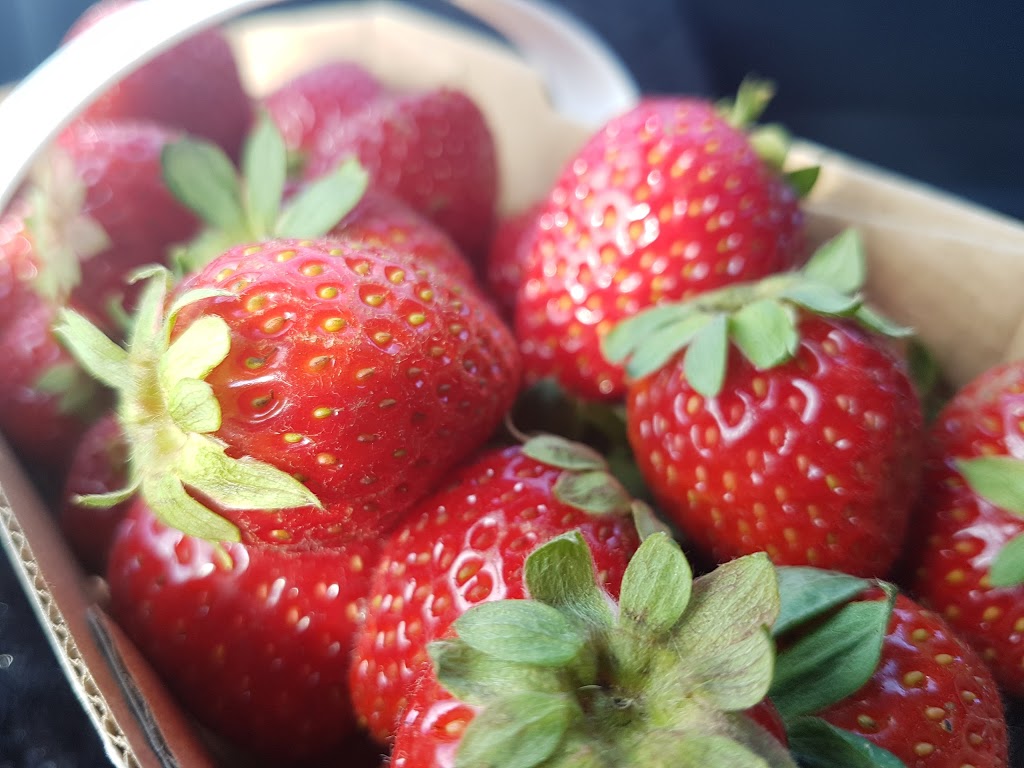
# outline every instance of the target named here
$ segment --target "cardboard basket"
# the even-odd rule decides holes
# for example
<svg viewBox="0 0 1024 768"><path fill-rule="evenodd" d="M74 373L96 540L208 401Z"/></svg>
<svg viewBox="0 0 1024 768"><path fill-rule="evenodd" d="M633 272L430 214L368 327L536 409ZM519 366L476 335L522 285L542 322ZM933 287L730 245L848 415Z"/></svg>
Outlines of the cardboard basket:
<svg viewBox="0 0 1024 768"><path fill-rule="evenodd" d="M799 144L793 153L793 164L820 163L823 171L807 206L812 239L821 240L849 225L857 226L865 237L870 263L870 294L895 320L915 326L953 384L963 383L989 365L1024 352L1024 225L814 145ZM482 107L497 138L502 182L501 206L516 211L543 195L571 152L581 144L591 129L558 115L547 101L543 80L510 50L493 39L397 4L372 2L259 14L230 26L246 84L254 94L262 94L306 67L332 59L352 59L363 63L388 83L407 86L450 85L465 89ZM92 599L92 583L83 576L42 503L8 451L0 441L0 541L19 574L70 683L88 713L115 765L204 767L216 764L184 713L174 704L142 659Z"/></svg>

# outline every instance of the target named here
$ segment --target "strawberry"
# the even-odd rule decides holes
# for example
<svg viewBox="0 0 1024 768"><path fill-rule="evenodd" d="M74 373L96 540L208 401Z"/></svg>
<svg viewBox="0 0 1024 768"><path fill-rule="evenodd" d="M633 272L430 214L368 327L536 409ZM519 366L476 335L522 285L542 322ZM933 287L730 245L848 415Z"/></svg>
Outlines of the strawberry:
<svg viewBox="0 0 1024 768"><path fill-rule="evenodd" d="M723 115L713 104L701 100L672 97L648 98L603 126L565 166L544 203L517 300L516 323L528 383L550 376L575 396L601 400L620 400L626 391L621 367L601 357L600 340L620 321L651 305L685 299L728 284L757 279L795 266L803 256L802 221L795 187L758 154L756 145L742 128L760 112L770 95L762 84L749 83L741 90L732 113Z"/></svg>
<svg viewBox="0 0 1024 768"><path fill-rule="evenodd" d="M288 163L286 138L270 120L260 120L247 142L240 175L235 173L229 159L214 146L186 139L169 147L164 157L164 172L174 194L206 222L205 230L176 255L179 267L186 272L198 270L228 246L252 243L280 236L310 238L322 236L389 248L409 254L469 288L477 285L473 270L449 236L439 227L398 198L378 190L366 191L367 174L356 162L348 160L314 182L293 184L291 191L285 181Z"/></svg>
<svg viewBox="0 0 1024 768"><path fill-rule="evenodd" d="M372 187L393 194L442 227L469 257L483 256L493 231L498 188L496 150L492 134L481 111L469 97L459 91L443 88L419 93L399 94L376 100L363 109L323 131L309 157L305 173L307 178L315 178L331 170L347 157L355 157L369 171Z"/></svg>
<svg viewBox="0 0 1024 768"><path fill-rule="evenodd" d="M128 501L109 507L87 506L80 497L113 492L123 487L127 481L128 450L123 433L114 413L108 413L93 422L82 435L73 453L67 475L64 480L59 517L61 530L82 564L91 573L104 574L107 555L116 530L128 507Z"/></svg>
<svg viewBox="0 0 1024 768"><path fill-rule="evenodd" d="M91 122L119 121L126 119L142 119L177 128L215 142L233 157L237 157L252 118L250 100L242 85L233 51L225 35L219 29L208 29L192 36L134 70L106 91L83 112L82 119ZM101 0L88 8L67 33L66 39L74 38L104 18L131 4L136 0Z"/></svg>
<svg viewBox="0 0 1024 768"><path fill-rule="evenodd" d="M369 71L354 62L334 61L307 70L280 86L262 100L262 105L283 135L288 150L294 161L292 168L300 170L305 158L315 145L320 134L385 94L387 90Z"/></svg>
<svg viewBox="0 0 1024 768"><path fill-rule="evenodd" d="M530 246L529 238L535 233L542 206L538 203L515 214L500 218L488 251L485 280L489 292L505 316L514 319L516 296L523 280Z"/></svg>
<svg viewBox="0 0 1024 768"><path fill-rule="evenodd" d="M38 272L38 265L35 258L31 239L26 221L30 208L24 197L19 197L0 216L0 329L5 328L12 320L18 316L24 307L33 302L34 293L32 287L32 282Z"/></svg>
<svg viewBox="0 0 1024 768"><path fill-rule="evenodd" d="M499 423L517 393L519 365L511 335L484 301L398 252L336 241L279 240L229 249L178 289L166 312L167 275L155 273L147 285L128 352L114 345L72 312L63 313L59 332L91 373L121 392L119 416L131 447L130 483L122 492L101 499L114 504L139 488L159 518L189 533L216 540L337 543L381 534L455 465L484 442Z"/></svg>
<svg viewBox="0 0 1024 768"><path fill-rule="evenodd" d="M678 546L663 532L649 532L623 574L618 602L600 586L585 541L576 531L544 543L527 557L523 570L530 599L492 601L470 607L454 624L455 636L430 645L440 689L429 674L420 682L397 733L391 757L394 768L449 768L453 766L572 766L577 767L673 765L731 768L741 765L796 768L783 740L760 724L778 725L766 700L775 651L768 631L780 607L774 570L763 554L741 558L695 580Z"/></svg>
<svg viewBox="0 0 1024 768"><path fill-rule="evenodd" d="M486 601L523 598L523 564L529 552L539 544L569 530L578 530L592 548L601 582L615 593L629 556L638 544L625 493L604 471L603 459L579 445L538 437L522 446L490 450L462 468L447 487L420 502L385 542L368 597L366 617L358 635L350 682L356 713L374 737L383 742L392 734L412 687L427 657L427 643L444 636L468 606ZM593 503L576 499L570 482L583 474L566 467L578 466L604 485L601 489L613 502L610 509L594 509ZM555 456L552 445L571 459L572 465Z"/></svg>
<svg viewBox="0 0 1024 768"><path fill-rule="evenodd" d="M606 350L616 359L629 358L630 379L626 416L629 441L639 467L663 511L695 547L718 562L763 549L779 564L820 566L866 576L885 576L901 549L918 484L922 447L922 408L904 367L868 330L903 334L865 306L857 294L845 295L840 289L856 291L863 279L863 256L858 238L851 231L824 246L803 270L724 290L683 304L662 306L621 325L607 340Z"/></svg>
<svg viewBox="0 0 1024 768"><path fill-rule="evenodd" d="M958 633L973 645L993 670L1002 687L1016 697L1024 697L1024 572L1021 549L1024 544L1024 505L1020 489L1024 488L1024 448L1021 418L1024 413L1024 362L1016 361L988 369L956 394L940 412L930 429L927 460L922 496L913 523L918 545L908 552L909 588L923 603L940 613Z"/></svg>
<svg viewBox="0 0 1024 768"><path fill-rule="evenodd" d="M375 554L375 544L352 542L340 548L299 550L285 547L246 547L240 544L214 545L160 524L141 500L134 501L114 541L107 570L112 614L182 703L207 728L250 754L270 759L274 766L325 757L337 751L354 729L346 681L352 637Z"/></svg>
<svg viewBox="0 0 1024 768"><path fill-rule="evenodd" d="M61 476L69 463L71 454L81 434L105 404L105 393L75 362L50 331L56 314L54 308L37 297L22 307L20 314L0 330L0 356L5 362L0 368L0 430L22 461L50 477Z"/></svg>
<svg viewBox="0 0 1024 768"><path fill-rule="evenodd" d="M1003 768L1008 765L1007 726L999 691L989 670L943 619L886 584L878 586L859 578L811 568L781 568L779 575L783 609L774 629L781 647L770 695L786 719L793 752L811 765L842 765L851 768Z"/></svg>

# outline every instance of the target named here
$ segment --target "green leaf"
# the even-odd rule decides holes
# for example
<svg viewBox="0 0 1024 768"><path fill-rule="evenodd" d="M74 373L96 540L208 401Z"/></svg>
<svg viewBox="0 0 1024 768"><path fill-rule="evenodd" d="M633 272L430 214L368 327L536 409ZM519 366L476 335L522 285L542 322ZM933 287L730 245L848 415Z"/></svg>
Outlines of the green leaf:
<svg viewBox="0 0 1024 768"><path fill-rule="evenodd" d="M316 180L299 192L282 213L275 228L276 237L309 238L318 237L328 233L352 210L362 197L368 185L369 177L365 169L354 159L344 161L334 172Z"/></svg>
<svg viewBox="0 0 1024 768"><path fill-rule="evenodd" d="M799 336L796 329L796 319L793 313L775 299L760 299L739 309L730 319L730 335L733 341L747 359L759 370L770 369L792 358L799 346Z"/></svg>
<svg viewBox="0 0 1024 768"><path fill-rule="evenodd" d="M826 621L816 626L779 654L770 695L786 721L799 716L812 714L856 692L871 678L877 668L896 593L891 586L886 585L887 599L848 603Z"/></svg>
<svg viewBox="0 0 1024 768"><path fill-rule="evenodd" d="M197 214L206 223L225 232L244 233L248 231L248 225L241 198L240 184L237 172L229 157L217 145L192 138L188 138L167 144L162 151L162 164L164 180L170 190L179 201Z"/></svg>
<svg viewBox="0 0 1024 768"><path fill-rule="evenodd" d="M697 310L694 306L687 304L664 304L645 309L633 316L618 323L601 341L602 353L609 362L620 363L624 361L653 334L661 327L677 322Z"/></svg>
<svg viewBox="0 0 1024 768"><path fill-rule="evenodd" d="M785 176L787 182L794 190L799 198L805 198L809 195L817 181L820 174L820 166L811 166L787 172Z"/></svg>
<svg viewBox="0 0 1024 768"><path fill-rule="evenodd" d="M575 471L606 469L606 463L602 455L589 446L552 434L542 434L530 438L522 447L522 452L527 456L537 461L552 467Z"/></svg>
<svg viewBox="0 0 1024 768"><path fill-rule="evenodd" d="M1016 586L1024 583L1024 535L1018 535L1005 543L994 559L990 567L989 577L993 587L1007 587Z"/></svg>
<svg viewBox="0 0 1024 768"><path fill-rule="evenodd" d="M803 307L812 312L823 315L840 316L847 315L861 307L862 298L858 295L849 295L841 292L826 283L809 281L801 281L792 284L780 292L779 298L786 300Z"/></svg>
<svg viewBox="0 0 1024 768"><path fill-rule="evenodd" d="M700 768L772 768L770 763L744 746L726 736L717 734L684 736L673 750L673 765L688 766L700 766ZM649 759L655 759L656 755L651 755ZM642 764L652 764L646 761Z"/></svg>
<svg viewBox="0 0 1024 768"><path fill-rule="evenodd" d="M801 717L788 726L787 733L791 750L805 768L906 768L905 764L889 751L875 745L865 738L851 732L840 729L819 718Z"/></svg>
<svg viewBox="0 0 1024 768"><path fill-rule="evenodd" d="M200 301L212 298L235 296L232 292L223 289L211 288L196 288L187 291L175 298L167 312L167 323L169 332L173 328L178 315L184 308Z"/></svg>
<svg viewBox="0 0 1024 768"><path fill-rule="evenodd" d="M692 572L690 566L678 545L664 533L655 533L646 538L631 559L623 577L620 593L620 621L627 621L654 633L667 633L679 621L689 602L692 586Z"/></svg>
<svg viewBox="0 0 1024 768"><path fill-rule="evenodd" d="M174 527L189 535L215 542L232 541L240 541L240 532L234 524L213 512L198 502L187 493L181 482L173 473L165 471L155 471L142 480L140 492L155 516L167 525Z"/></svg>
<svg viewBox="0 0 1024 768"><path fill-rule="evenodd" d="M774 124L759 126L749 133L749 140L758 156L767 164L776 169L782 169L791 145L791 138L788 132L782 126Z"/></svg>
<svg viewBox="0 0 1024 768"><path fill-rule="evenodd" d="M182 379L203 379L227 357L231 344L231 336L229 328L225 320L219 316L207 315L198 318L182 332L161 357L159 365L159 373L162 385L171 391Z"/></svg>
<svg viewBox="0 0 1024 768"><path fill-rule="evenodd" d="M555 753L563 741L571 720L578 710L565 696L539 693L514 693L490 704L471 721L459 744L455 761L456 768L533 768L540 765Z"/></svg>
<svg viewBox="0 0 1024 768"><path fill-rule="evenodd" d="M118 490L100 494L94 494L76 495L73 500L76 505L91 508L109 508L126 501L134 495L138 490L140 483L136 480L131 483L127 486Z"/></svg>
<svg viewBox="0 0 1024 768"><path fill-rule="evenodd" d="M81 417L87 421L91 421L90 415L99 407L100 385L75 362L66 361L49 366L36 380L33 386L41 392L57 398L58 409L61 414Z"/></svg>
<svg viewBox="0 0 1024 768"><path fill-rule="evenodd" d="M457 638L450 640L434 641L428 644L427 649L439 681L445 689L464 702L481 707L512 692L540 692L557 693L563 689L565 682L559 669L511 663L481 652Z"/></svg>
<svg viewBox="0 0 1024 768"><path fill-rule="evenodd" d="M764 552L735 559L695 580L688 608L673 633L673 645L686 667L684 672L701 696L709 698L717 708L728 711L747 709L764 699L771 682L774 659L774 645L769 630L776 620L779 612L779 598L776 572Z"/></svg>
<svg viewBox="0 0 1024 768"><path fill-rule="evenodd" d="M649 505L642 501L634 500L631 506L635 526L641 541L656 533L662 533L671 538L673 537L671 529L661 520L655 514Z"/></svg>
<svg viewBox="0 0 1024 768"><path fill-rule="evenodd" d="M720 392L725 376L727 364L729 343L728 338L728 322L725 314L716 314L694 337L687 350L684 361L684 372L689 383L700 394L709 398L714 397Z"/></svg>
<svg viewBox="0 0 1024 768"><path fill-rule="evenodd" d="M892 338L906 338L914 335L914 331L911 327L902 326L893 322L867 305L863 304L857 308L854 315L859 323L873 332Z"/></svg>
<svg viewBox="0 0 1024 768"><path fill-rule="evenodd" d="M236 459L226 456L223 445L203 434L189 433L180 451L175 456L173 469L183 483L208 497L221 508L233 510L262 510L271 511L312 506L322 510L322 505L313 492L291 475L269 464L247 457Z"/></svg>
<svg viewBox="0 0 1024 768"><path fill-rule="evenodd" d="M264 112L259 117L245 144L243 158L243 176L245 187L245 200L250 231L255 239L264 240L272 235L279 214L286 181L288 157L284 140L274 121Z"/></svg>
<svg viewBox="0 0 1024 768"><path fill-rule="evenodd" d="M812 567L794 566L776 566L781 604L779 615L773 627L773 634L777 637L855 598L871 585L871 581L846 574Z"/></svg>
<svg viewBox="0 0 1024 768"><path fill-rule="evenodd" d="M606 627L613 623L613 614L606 595L596 582L595 570L590 550L579 531L573 530L548 541L529 554L524 565L524 579L530 597L581 620L586 625Z"/></svg>
<svg viewBox="0 0 1024 768"><path fill-rule="evenodd" d="M859 232L852 228L848 228L818 248L800 272L810 280L827 285L840 293L853 293L859 291L864 285L867 270L863 242Z"/></svg>
<svg viewBox="0 0 1024 768"><path fill-rule="evenodd" d="M775 85L772 81L746 76L739 86L735 99L730 102L726 101L718 105L719 110L723 111L728 122L735 127L742 129L748 127L759 119L775 94Z"/></svg>
<svg viewBox="0 0 1024 768"><path fill-rule="evenodd" d="M171 276L168 270L161 267L137 272L134 279L145 281L136 306L129 342L129 347L134 356L141 355L149 356L151 350L165 350L169 332L164 321L164 306L169 289Z"/></svg>
<svg viewBox="0 0 1024 768"><path fill-rule="evenodd" d="M116 344L94 325L81 315L66 308L58 310L54 333L75 359L89 374L106 385L119 390L126 388L129 384L128 353Z"/></svg>
<svg viewBox="0 0 1024 768"><path fill-rule="evenodd" d="M635 350L626 367L628 375L634 379L640 379L663 368L673 357L687 346L693 339L712 319L712 315L702 312L693 312L657 329Z"/></svg>
<svg viewBox="0 0 1024 768"><path fill-rule="evenodd" d="M185 432L212 433L221 427L221 410L212 388L208 383L197 379L181 379L174 384L167 398L167 409L175 423Z"/></svg>
<svg viewBox="0 0 1024 768"><path fill-rule="evenodd" d="M985 456L971 459L960 459L955 462L957 469L963 476L971 490L993 505L1019 516L1024 516L1024 461L1011 456Z"/></svg>
<svg viewBox="0 0 1024 768"><path fill-rule="evenodd" d="M532 600L502 600L475 605L456 620L454 625L460 639L472 648L508 662L554 667L566 665L576 657L583 648L585 637L561 612L547 604Z"/></svg>
<svg viewBox="0 0 1024 768"><path fill-rule="evenodd" d="M631 507L631 499L620 483L607 471L590 470L582 472L563 471L556 481L552 490L555 497L563 503L593 515L629 514Z"/></svg>

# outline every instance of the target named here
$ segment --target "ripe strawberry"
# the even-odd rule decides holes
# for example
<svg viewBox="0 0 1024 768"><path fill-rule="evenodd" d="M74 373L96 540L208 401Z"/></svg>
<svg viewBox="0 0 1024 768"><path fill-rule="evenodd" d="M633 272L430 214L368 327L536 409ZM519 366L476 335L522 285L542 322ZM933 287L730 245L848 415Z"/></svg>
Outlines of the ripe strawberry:
<svg viewBox="0 0 1024 768"><path fill-rule="evenodd" d="M109 507L86 506L79 497L113 492L125 486L127 479L128 447L115 414L109 412L92 423L82 436L74 450L63 488L60 512L60 525L62 532L83 565L90 573L105 574L107 556L117 528L128 509L128 501Z"/></svg>
<svg viewBox="0 0 1024 768"><path fill-rule="evenodd" d="M233 157L237 157L252 119L250 100L243 87L234 54L228 40L220 30L211 29L196 34L138 68L106 91L84 111L82 118L89 122L131 119L149 120L207 138L220 146ZM71 39L102 19L136 0L101 0L86 10L69 31L66 39Z"/></svg>
<svg viewBox="0 0 1024 768"><path fill-rule="evenodd" d="M854 320L877 330L887 330L856 296L846 297L824 281L833 266L852 265L862 258L857 239L850 233L824 247L804 271L773 277L759 284L738 286L685 305L661 307L618 328L606 348L617 354L629 338L631 380L627 402L628 437L639 467L662 509L690 543L718 562L763 549L779 564L814 565L866 576L885 576L899 553L918 486L922 437L920 402L902 364ZM863 269L853 266L851 275L835 281L840 284L859 283ZM812 309L825 309L831 316L816 315ZM677 351L689 341L685 356Z"/></svg>
<svg viewBox="0 0 1024 768"><path fill-rule="evenodd" d="M987 370L956 394L944 407L931 427L922 497L913 522L918 544L908 554L911 591L926 605L940 613L960 635L970 642L992 669L1001 686L1014 696L1024 696L1024 574L1020 553L1024 537L1024 506L1021 502L1021 489L1024 485L1024 447L1021 418L1024 408L1024 362L1016 361Z"/></svg>
<svg viewBox="0 0 1024 768"><path fill-rule="evenodd" d="M33 301L24 303L19 315L0 331L0 357L5 362L0 367L0 430L22 461L50 477L60 477L66 468L79 437L105 403L105 393L75 362L51 332L56 310L36 296Z"/></svg>
<svg viewBox="0 0 1024 768"><path fill-rule="evenodd" d="M375 544L352 542L341 548L297 550L285 547L246 547L240 544L216 545L185 535L158 522L140 499L134 502L110 551L108 578L113 615L187 709L209 729L244 750L278 765L330 756L354 729L346 681L352 637L375 554Z"/></svg>
<svg viewBox="0 0 1024 768"><path fill-rule="evenodd" d="M457 463L488 439L513 400L518 387L518 361L510 334L484 301L397 252L334 241L281 240L230 249L182 285L165 317L166 275L155 275L148 284L129 352L116 348L72 313L64 313L61 333L92 374L121 391L120 420L132 447L129 493L137 486L160 518L195 536L266 543L331 542L378 536Z"/></svg>
<svg viewBox="0 0 1024 768"><path fill-rule="evenodd" d="M780 651L771 695L786 719L794 753L805 758L828 756L835 765L923 768L1007 767L1007 726L999 691L986 665L940 617L885 584L882 590L863 580L807 568L780 569L784 621L780 617ZM791 586L801 583L810 611L802 616L788 607ZM843 759L860 751L859 761Z"/></svg>
<svg viewBox="0 0 1024 768"><path fill-rule="evenodd" d="M489 602L470 607L455 623L453 638L430 644L439 687L430 673L419 682L395 738L391 764L397 768L449 768L454 765L579 766L697 765L708 768L756 765L789 768L797 766L777 734L777 719L764 697L771 679L774 649L767 630L778 611L778 590L773 569L763 554L737 560L695 581L679 548L662 532L651 533L637 551L623 575L618 603L595 581L593 564L582 536L573 531L543 544L530 554L523 568L530 599Z"/></svg>
<svg viewBox="0 0 1024 768"><path fill-rule="evenodd" d="M523 280L530 247L530 239L535 233L542 208L541 204L537 203L520 212L500 219L488 251L485 280L489 293L502 311L504 316L514 319L516 297Z"/></svg>
<svg viewBox="0 0 1024 768"><path fill-rule="evenodd" d="M469 288L476 286L473 270L451 238L435 224L395 196L378 190L366 191L367 175L359 164L349 160L314 182L288 185L285 181L288 162L286 139L271 121L260 121L247 143L240 176L235 174L229 159L212 146L186 139L170 147L164 157L164 172L174 193L203 219L207 228L176 257L183 272L196 271L228 247L282 237L316 238L322 236L390 248L410 255Z"/></svg>
<svg viewBox="0 0 1024 768"><path fill-rule="evenodd" d="M496 150L493 137L483 115L475 103L463 93L443 88L438 90L381 98L320 134L306 167L306 178L315 178L333 169L346 157L355 157L369 172L373 188L394 194L442 227L470 258L482 256L493 232L498 187Z"/></svg>
<svg viewBox="0 0 1024 768"><path fill-rule="evenodd" d="M762 159L743 127L767 102L762 85L751 85L741 90L733 116L721 114L713 104L698 99L668 97L646 99L630 111L607 122L566 165L544 204L517 301L516 326L528 382L552 376L569 392L585 399L620 400L625 391L622 368L601 356L600 340L620 321L651 305L689 298L724 285L757 279L795 266L803 255L802 220L795 190L774 166Z"/></svg>
<svg viewBox="0 0 1024 768"><path fill-rule="evenodd" d="M338 61L327 63L301 73L278 88L263 99L262 104L283 135L289 154L299 161L299 170L306 156L315 145L320 134L341 120L361 109L386 93L384 86L367 70L354 62Z"/></svg>
<svg viewBox="0 0 1024 768"><path fill-rule="evenodd" d="M22 309L33 302L34 294L32 283L38 273L38 269L26 220L30 208L24 197L19 197L0 216L0 329L4 328L21 313Z"/></svg>
<svg viewBox="0 0 1024 768"><path fill-rule="evenodd" d="M462 468L447 487L421 501L386 540L367 600L366 616L356 641L350 685L357 715L377 740L386 741L393 733L413 685L427 658L427 644L447 634L452 624L469 606L486 601L524 598L523 563L532 548L568 530L579 530L593 550L600 581L615 593L629 557L638 543L627 496L608 475L600 475L609 493L618 493L613 509L601 511L580 508L566 484L573 475L541 451L545 443L536 440L525 445L489 451ZM603 460L577 445L565 450L581 454L587 472L603 472Z"/></svg>

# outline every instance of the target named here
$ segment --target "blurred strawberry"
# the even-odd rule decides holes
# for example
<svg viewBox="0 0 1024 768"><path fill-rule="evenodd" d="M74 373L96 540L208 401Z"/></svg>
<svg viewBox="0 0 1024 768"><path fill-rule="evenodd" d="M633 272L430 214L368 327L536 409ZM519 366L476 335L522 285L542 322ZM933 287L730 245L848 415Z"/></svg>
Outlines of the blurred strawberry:
<svg viewBox="0 0 1024 768"><path fill-rule="evenodd" d="M95 421L84 433L75 448L64 484L60 510L60 522L61 530L84 567L91 573L105 574L107 555L117 528L128 508L128 500L111 507L88 505L78 497L114 492L124 487L127 481L128 447L116 416L110 412Z"/></svg>
<svg viewBox="0 0 1024 768"><path fill-rule="evenodd" d="M265 97L262 104L282 134L291 159L290 170L301 171L306 157L315 145L321 133L330 129L338 122L385 94L386 90L378 80L362 66L352 62L338 61L327 63L305 71L290 80Z"/></svg>
<svg viewBox="0 0 1024 768"><path fill-rule="evenodd" d="M252 112L249 98L242 85L235 56L227 39L220 30L210 29L195 34L135 70L106 91L83 112L82 119L91 122L130 119L149 120L207 138L222 147L231 156L237 158L245 135L250 127ZM66 39L73 38L102 19L137 0L101 0L85 11L68 32Z"/></svg>
<svg viewBox="0 0 1024 768"><path fill-rule="evenodd" d="M526 263L542 209L539 203L517 213L500 218L488 251L485 281L490 295L507 318L514 318L516 298L526 272Z"/></svg>
<svg viewBox="0 0 1024 768"><path fill-rule="evenodd" d="M379 98L361 110L321 133L310 156L306 171L307 178L315 178L333 169L345 158L354 157L369 171L372 188L394 194L442 227L471 259L482 258L492 235L495 222L498 187L496 150L493 137L484 116L476 104L462 92L442 88L437 90Z"/></svg>

